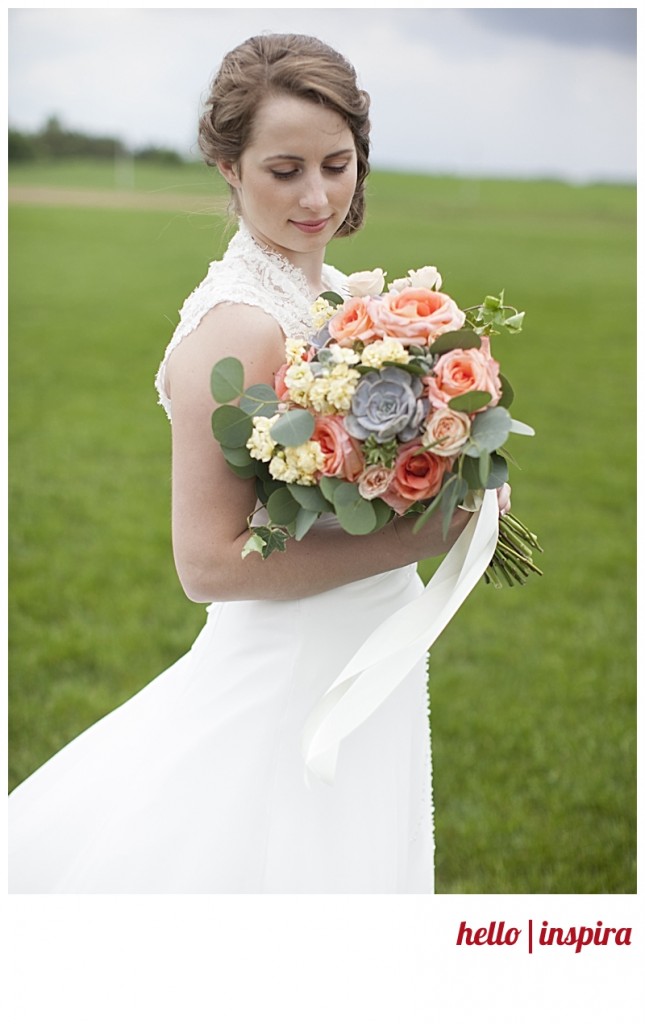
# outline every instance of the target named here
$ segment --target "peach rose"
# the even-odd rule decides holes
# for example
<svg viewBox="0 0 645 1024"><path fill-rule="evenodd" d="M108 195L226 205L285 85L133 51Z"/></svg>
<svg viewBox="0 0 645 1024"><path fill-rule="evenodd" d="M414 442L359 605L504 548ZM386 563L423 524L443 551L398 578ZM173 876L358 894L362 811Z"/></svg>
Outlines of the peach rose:
<svg viewBox="0 0 645 1024"><path fill-rule="evenodd" d="M383 495L390 485L394 476L394 470L381 465L371 465L363 470L357 480L358 488L360 495L367 500L371 500L379 496Z"/></svg>
<svg viewBox="0 0 645 1024"><path fill-rule="evenodd" d="M448 295L425 288L408 287L400 291L389 292L380 299L376 298L369 301L369 312L377 330L381 331L383 335L396 338L410 344L429 343L442 333L462 328L466 316Z"/></svg>
<svg viewBox="0 0 645 1024"><path fill-rule="evenodd" d="M342 346L351 344L353 340L368 341L380 336L377 332L369 312L368 301L372 301L363 297L355 297L347 300L339 310L328 322L328 329L332 338Z"/></svg>
<svg viewBox="0 0 645 1024"><path fill-rule="evenodd" d="M287 398L289 393L285 381L285 375L290 368L290 364L285 363L277 370L274 376L274 388L279 400L283 400Z"/></svg>
<svg viewBox="0 0 645 1024"><path fill-rule="evenodd" d="M437 454L445 456L454 456L461 450L470 434L471 424L470 418L466 413L457 411L444 407L435 410L426 422L426 427L422 438L424 445L432 449Z"/></svg>
<svg viewBox="0 0 645 1024"><path fill-rule="evenodd" d="M359 443L347 433L342 423L342 416L318 416L316 420L312 440L319 442L324 458L323 475L340 477L353 483L360 475L364 467L364 461L362 451Z"/></svg>
<svg viewBox="0 0 645 1024"><path fill-rule="evenodd" d="M473 391L487 391L491 396L490 406L496 405L501 397L502 388L499 376L499 364L491 357L489 339L481 336L481 348L455 349L440 356L433 368L432 375L426 378L427 392L432 404L438 407L445 407L451 398Z"/></svg>
<svg viewBox="0 0 645 1024"><path fill-rule="evenodd" d="M416 501L424 501L436 495L440 489L445 472L451 469L454 460L423 450L421 439L416 439L401 446L396 457L393 479L389 489L382 495L382 499L400 514Z"/></svg>

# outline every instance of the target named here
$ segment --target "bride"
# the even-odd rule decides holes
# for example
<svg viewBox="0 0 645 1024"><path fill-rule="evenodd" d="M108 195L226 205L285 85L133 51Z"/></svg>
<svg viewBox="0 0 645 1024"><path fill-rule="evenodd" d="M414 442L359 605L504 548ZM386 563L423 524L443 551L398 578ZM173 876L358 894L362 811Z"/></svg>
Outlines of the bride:
<svg viewBox="0 0 645 1024"><path fill-rule="evenodd" d="M284 338L311 331L310 304L324 290L346 291L342 274L324 262L326 243L361 228L368 161L369 100L346 59L316 39L294 35L268 35L251 38L224 57L200 122L199 140L203 155L227 180L240 226L222 260L211 264L206 277L187 300L157 375L159 397L172 423L172 539L177 572L188 599L207 605L207 622L189 652L126 703L85 731L18 787L10 796L10 890L22 893L424 893L433 892L433 840L430 754L425 661L421 661L392 695L342 745L334 784L305 779L301 749L302 728L312 708L366 637L393 612L409 603L421 589L415 562L445 552L467 524L469 513L457 510L446 542L436 516L415 534L411 517L397 518L376 534L356 538L343 533L333 519L319 522L305 538L267 560L240 557L254 500L253 482L232 475L211 432L210 372L217 360L233 354L244 363L246 385L269 382L284 359Z"/></svg>

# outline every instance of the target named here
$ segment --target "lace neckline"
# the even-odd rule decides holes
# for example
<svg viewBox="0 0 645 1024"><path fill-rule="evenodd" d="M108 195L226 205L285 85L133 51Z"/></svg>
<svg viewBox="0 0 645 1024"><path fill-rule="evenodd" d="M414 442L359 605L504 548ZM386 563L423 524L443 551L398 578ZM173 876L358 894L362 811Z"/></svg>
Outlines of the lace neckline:
<svg viewBox="0 0 645 1024"><path fill-rule="evenodd" d="M242 251L253 251L269 265L274 267L289 278L298 291L312 303L320 293L311 287L303 270L292 263L289 259L267 244L259 241L253 236L244 221L240 219L238 223L238 229L228 248L238 248ZM321 274L321 280L324 290L330 288L327 264L323 263Z"/></svg>

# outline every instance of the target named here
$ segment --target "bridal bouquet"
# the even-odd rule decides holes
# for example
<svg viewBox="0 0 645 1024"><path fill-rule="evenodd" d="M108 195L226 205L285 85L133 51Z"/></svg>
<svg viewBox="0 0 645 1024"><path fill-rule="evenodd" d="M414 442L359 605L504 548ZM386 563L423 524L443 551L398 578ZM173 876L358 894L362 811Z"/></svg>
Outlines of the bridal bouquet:
<svg viewBox="0 0 645 1024"><path fill-rule="evenodd" d="M289 538L301 539L323 513L332 513L346 532L357 535L375 532L397 515L416 514L418 528L431 514L441 513L445 536L457 505L476 510L485 489L497 489L507 481L510 457L504 446L511 433L533 435L533 429L510 416L513 391L492 354L490 337L504 329L513 334L521 330L524 314L504 304L504 296L487 296L481 304L462 311L441 288L443 282L435 267L424 267L386 285L381 269L349 275L349 299L327 291L311 307L315 332L311 337L286 339L286 361L276 374L273 388L261 383L245 389L242 363L231 356L219 361L212 371L211 390L219 406L213 413L212 428L230 468L240 477L254 478L259 507L249 519L250 536L242 555L257 551L264 558L284 548ZM531 554L540 548L536 537L510 512L501 518L498 545L485 577L495 585L523 583L531 571L539 573Z"/></svg>

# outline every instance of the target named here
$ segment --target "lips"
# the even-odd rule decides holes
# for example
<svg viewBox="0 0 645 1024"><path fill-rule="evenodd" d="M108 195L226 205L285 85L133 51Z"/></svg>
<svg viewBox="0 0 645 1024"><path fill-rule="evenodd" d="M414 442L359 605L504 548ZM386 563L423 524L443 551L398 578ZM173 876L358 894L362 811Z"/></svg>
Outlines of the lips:
<svg viewBox="0 0 645 1024"><path fill-rule="evenodd" d="M309 234L315 234L323 230L328 224L332 217L326 217L328 218L308 221L298 221L292 220L290 223L304 233Z"/></svg>

